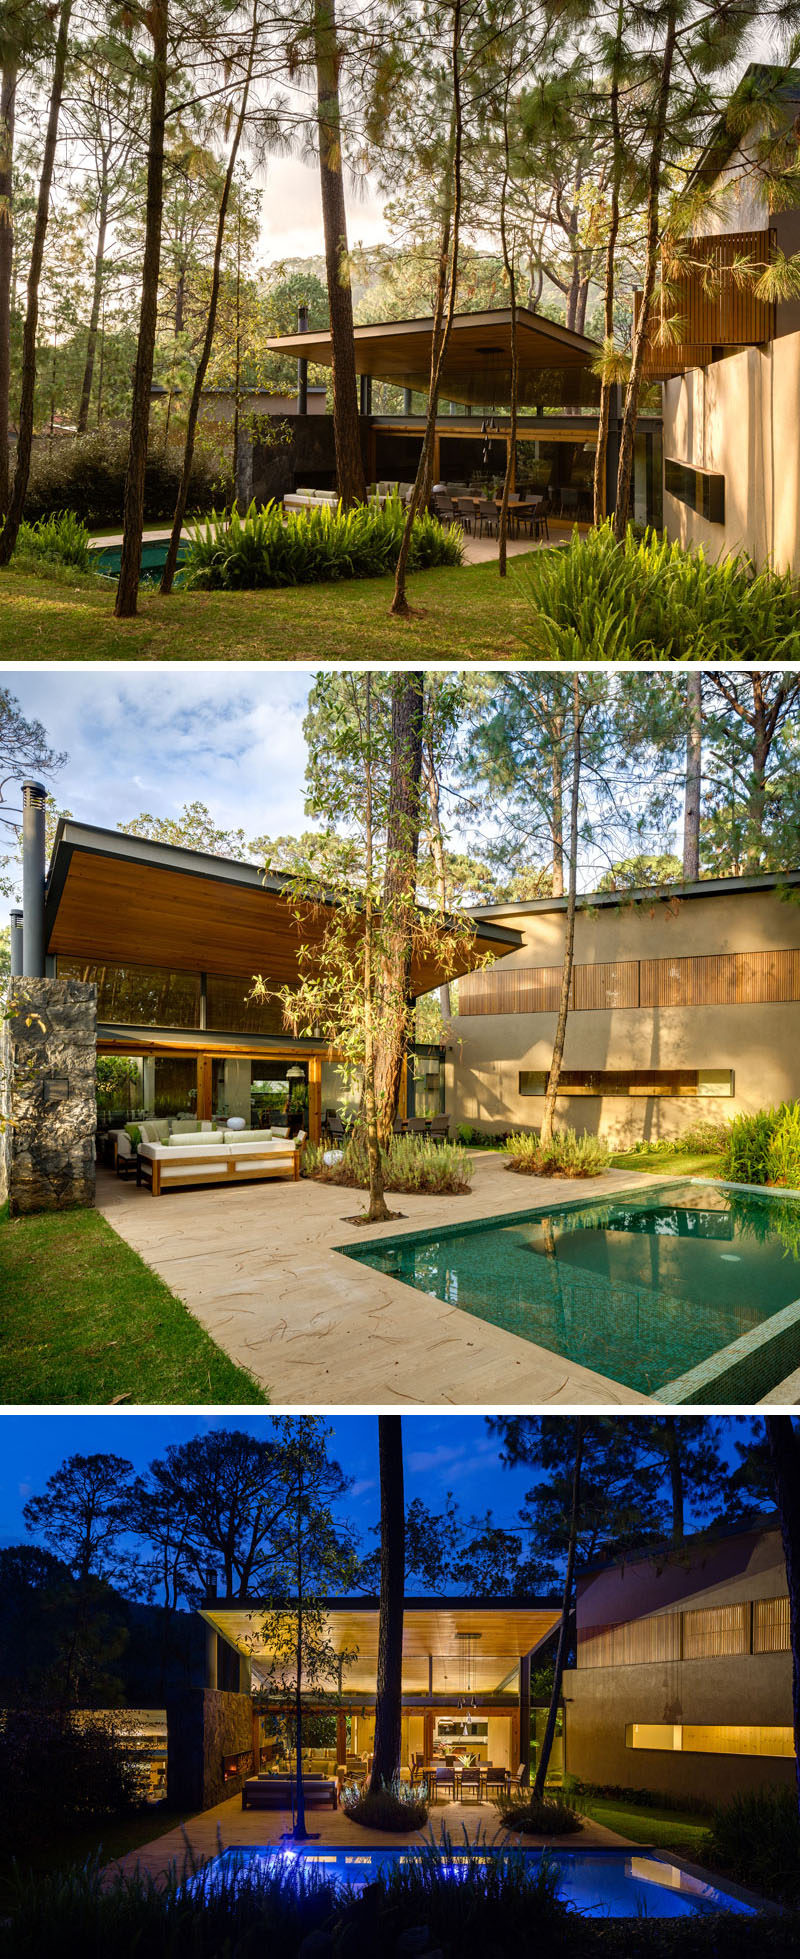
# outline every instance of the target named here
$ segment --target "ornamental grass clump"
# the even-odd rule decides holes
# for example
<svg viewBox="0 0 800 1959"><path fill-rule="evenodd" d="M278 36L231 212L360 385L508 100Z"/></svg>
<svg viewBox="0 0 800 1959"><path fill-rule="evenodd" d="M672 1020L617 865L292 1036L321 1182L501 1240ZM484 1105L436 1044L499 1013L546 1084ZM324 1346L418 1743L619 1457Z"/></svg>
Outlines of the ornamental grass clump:
<svg viewBox="0 0 800 1959"><path fill-rule="evenodd" d="M461 1194L470 1191L473 1165L467 1152L457 1144L446 1142L435 1144L425 1136L393 1136L383 1155L384 1184L386 1191L427 1194ZM340 1150L330 1151L321 1146L305 1146L302 1172L318 1180L350 1188L369 1189L369 1180L366 1141L362 1132L357 1130L348 1136ZM338 1160L331 1164L325 1164L325 1154L336 1156Z"/></svg>
<svg viewBox="0 0 800 1959"><path fill-rule="evenodd" d="M623 544L616 542L609 522L583 536L575 531L569 546L534 553L525 574L531 607L526 634L526 652L545 659L765 661L800 658L800 589L796 580L768 569L755 573L749 561L737 556L718 562L708 560L702 549L689 550L650 528L640 534L630 525Z"/></svg>
<svg viewBox="0 0 800 1959"><path fill-rule="evenodd" d="M610 1150L604 1139L590 1135L579 1135L572 1129L555 1131L549 1141L543 1145L537 1133L523 1132L509 1137L504 1147L508 1158L507 1169L526 1175L574 1178L593 1177L601 1174L610 1165Z"/></svg>
<svg viewBox="0 0 800 1959"><path fill-rule="evenodd" d="M365 1827L396 1834L416 1831L424 1827L428 1819L428 1807L420 1792L396 1777L390 1784L384 1784L376 1792L363 1785L350 1785L343 1787L340 1807L351 1821Z"/></svg>
<svg viewBox="0 0 800 1959"><path fill-rule="evenodd" d="M397 562L405 520L405 509L397 498L389 498L382 509L375 505L357 505L348 510L327 505L285 514L274 501L258 509L253 501L243 517L235 506L230 513L216 510L193 530L182 573L183 586L196 589L251 590L390 575ZM410 570L462 563L462 537L457 529L444 530L428 513L415 518L409 561Z"/></svg>
<svg viewBox="0 0 800 1959"><path fill-rule="evenodd" d="M578 1833L583 1827L583 1819L576 1807L568 1801L549 1798L536 1799L528 1792L501 1793L494 1799L503 1828L526 1835L559 1836Z"/></svg>
<svg viewBox="0 0 800 1959"><path fill-rule="evenodd" d="M62 510L48 517L42 517L33 522L24 521L20 524L15 550L15 562L24 560L39 568L49 570L58 565L81 571L90 570L91 564L89 533L82 521L71 510Z"/></svg>
<svg viewBox="0 0 800 1959"><path fill-rule="evenodd" d="M738 1794L715 1810L709 1836L704 1846L708 1860L716 1870L770 1898L794 1905L800 1903L800 1821L796 1788L787 1786L774 1786Z"/></svg>
<svg viewBox="0 0 800 1959"><path fill-rule="evenodd" d="M766 1181L770 1185L796 1190L800 1188L800 1102L796 1101L782 1105L768 1145L766 1156Z"/></svg>
<svg viewBox="0 0 800 1959"><path fill-rule="evenodd" d="M771 1147L784 1110L783 1106L737 1116L731 1124L723 1155L723 1176L731 1181L763 1186L770 1182Z"/></svg>

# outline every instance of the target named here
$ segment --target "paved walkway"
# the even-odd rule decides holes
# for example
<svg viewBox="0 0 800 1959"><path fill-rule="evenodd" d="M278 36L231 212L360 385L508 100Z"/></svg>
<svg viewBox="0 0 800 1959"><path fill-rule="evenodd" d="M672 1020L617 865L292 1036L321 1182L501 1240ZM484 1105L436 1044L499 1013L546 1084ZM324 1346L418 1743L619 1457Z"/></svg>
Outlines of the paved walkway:
<svg viewBox="0 0 800 1959"><path fill-rule="evenodd" d="M275 1844L293 1823L289 1812L242 1810L239 1795L188 1819L186 1823L119 1859L107 1868L132 1876L137 1868L157 1881L165 1877L171 1867L181 1871L188 1855L196 1862L215 1856L223 1848ZM307 1828L320 1833L320 1847L390 1847L430 1841L431 1828L437 1841L442 1827L455 1842L494 1841L509 1834L501 1829L498 1814L493 1804L434 1803L425 1829L400 1837L370 1830L351 1822L341 1810L308 1810ZM562 1837L526 1837L519 1840L532 1847L545 1842L556 1847L626 1846L629 1841L588 1818L579 1834Z"/></svg>
<svg viewBox="0 0 800 1959"><path fill-rule="evenodd" d="M364 1242L365 1232L347 1220L363 1207L361 1193L306 1180L175 1191L153 1200L149 1192L102 1172L98 1174L97 1204L118 1233L153 1267L234 1360L250 1369L277 1405L338 1407L395 1403L429 1405L650 1404L634 1390L337 1253L335 1246ZM388 1203L403 1219L367 1231L371 1239L551 1205L582 1194L580 1185L553 1179L527 1179L508 1172L500 1154L477 1155L472 1191L464 1196L392 1195ZM585 1186L592 1198L662 1180L611 1170Z"/></svg>

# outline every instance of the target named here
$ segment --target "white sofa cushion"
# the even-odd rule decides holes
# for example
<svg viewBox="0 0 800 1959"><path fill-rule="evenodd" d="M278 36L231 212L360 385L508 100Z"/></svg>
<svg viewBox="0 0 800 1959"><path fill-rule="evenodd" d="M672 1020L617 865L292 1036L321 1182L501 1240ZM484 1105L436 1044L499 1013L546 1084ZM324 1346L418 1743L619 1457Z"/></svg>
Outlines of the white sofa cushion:
<svg viewBox="0 0 800 1959"><path fill-rule="evenodd" d="M210 1131L198 1131L173 1133L167 1140L168 1146L172 1149L195 1145L196 1144L205 1146L213 1144L218 1147L223 1144L225 1139L223 1131L214 1132Z"/></svg>
<svg viewBox="0 0 800 1959"><path fill-rule="evenodd" d="M254 1141L263 1142L270 1139L273 1133L269 1128L259 1129L244 1128L237 1130L226 1129L224 1133L226 1141L235 1144L245 1141Z"/></svg>
<svg viewBox="0 0 800 1959"><path fill-rule="evenodd" d="M169 1121L167 1118L159 1119L152 1118L141 1123L141 1131L143 1139L148 1143L153 1144L167 1141L170 1133Z"/></svg>

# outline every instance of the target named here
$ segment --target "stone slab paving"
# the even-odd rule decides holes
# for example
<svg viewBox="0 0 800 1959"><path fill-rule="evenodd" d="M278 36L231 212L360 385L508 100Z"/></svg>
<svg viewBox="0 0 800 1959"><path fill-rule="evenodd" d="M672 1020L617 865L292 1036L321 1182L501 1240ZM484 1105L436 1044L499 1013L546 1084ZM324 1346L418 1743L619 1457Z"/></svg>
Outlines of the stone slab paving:
<svg viewBox="0 0 800 1959"><path fill-rule="evenodd" d="M581 1185L556 1179L532 1180L509 1173L501 1156L477 1155L472 1191L464 1196L395 1195L387 1201L402 1217L387 1225L363 1229L347 1221L363 1207L361 1193L304 1180L297 1184L274 1180L244 1186L176 1190L158 1198L105 1172L98 1175L97 1202L111 1226L149 1263L235 1361L249 1368L277 1406L441 1405L653 1405L636 1391L337 1253L335 1246L553 1205L585 1194L594 1198L665 1179L612 1171Z"/></svg>
<svg viewBox="0 0 800 1959"><path fill-rule="evenodd" d="M107 1871L132 1875L138 1870L159 1882L172 1869L181 1872L189 1855L196 1862L215 1856L221 1848L275 1844L292 1825L290 1812L242 1810L239 1795L188 1819L183 1826L174 1829L110 1864ZM351 1822L341 1810L317 1809L307 1811L307 1828L319 1834L321 1847L361 1848L430 1842L431 1828L437 1841L442 1827L454 1842L485 1840L491 1842L508 1834L500 1828L497 1811L491 1803L439 1803L432 1806L428 1826L403 1838L367 1829ZM555 1838L529 1837L519 1840L530 1846L546 1843L567 1848L606 1846L627 1847L629 1841L588 1818L579 1834Z"/></svg>

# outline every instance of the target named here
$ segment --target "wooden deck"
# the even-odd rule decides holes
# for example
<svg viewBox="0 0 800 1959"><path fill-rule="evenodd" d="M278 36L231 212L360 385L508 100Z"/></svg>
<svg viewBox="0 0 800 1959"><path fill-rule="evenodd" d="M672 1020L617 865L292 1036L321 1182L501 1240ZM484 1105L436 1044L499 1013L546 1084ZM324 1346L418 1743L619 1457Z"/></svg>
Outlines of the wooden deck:
<svg viewBox="0 0 800 1959"><path fill-rule="evenodd" d="M361 1193L308 1181L173 1191L155 1202L148 1192L100 1172L96 1201L111 1225L153 1267L230 1357L250 1369L278 1407L386 1405L503 1406L650 1404L635 1391L335 1252L336 1245L364 1242L364 1231L347 1220L362 1209ZM472 1191L464 1197L394 1196L388 1201L403 1218L389 1225L369 1227L371 1239L557 1203L582 1194L578 1184L525 1178L507 1172L502 1156L477 1155ZM646 1178L613 1170L585 1185L592 1198L645 1184Z"/></svg>
<svg viewBox="0 0 800 1959"><path fill-rule="evenodd" d="M180 1873L190 1861L198 1862L215 1856L223 1848L276 1844L293 1823L289 1812L242 1810L239 1795L188 1819L184 1825L131 1852L107 1868L131 1876L137 1869L159 1882L172 1869ZM429 1842L432 1830L437 1842L442 1828L455 1841L499 1840L508 1834L499 1827L498 1813L492 1804L434 1803L426 1829L399 1836L369 1830L351 1822L341 1810L308 1810L307 1829L319 1833L321 1846L360 1849ZM594 1845L624 1846L628 1841L588 1818L580 1833L560 1838L524 1838L526 1846L545 1842L570 1848L588 1848Z"/></svg>

